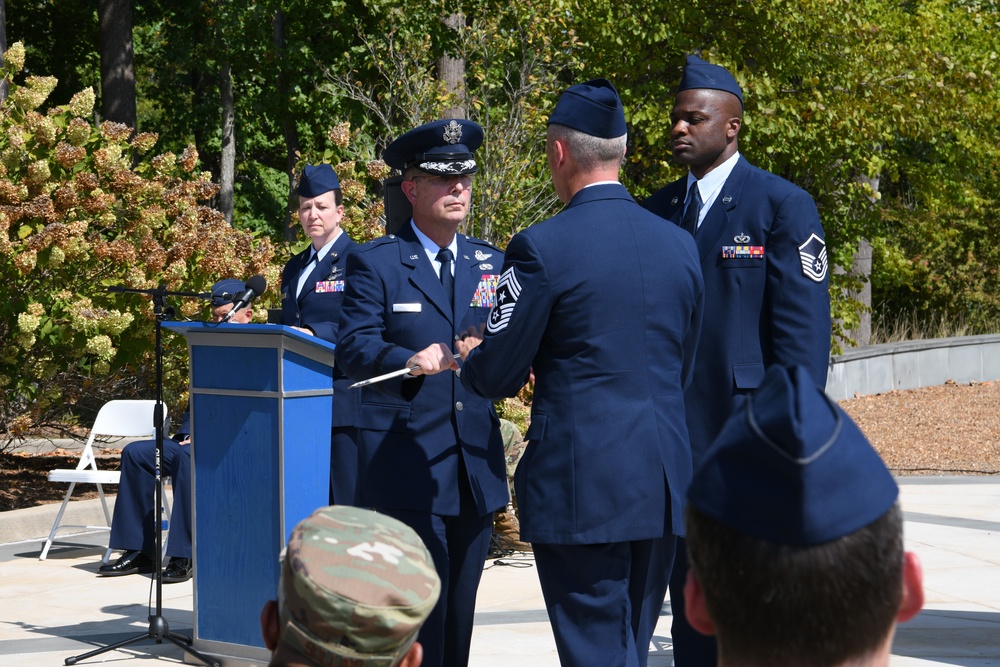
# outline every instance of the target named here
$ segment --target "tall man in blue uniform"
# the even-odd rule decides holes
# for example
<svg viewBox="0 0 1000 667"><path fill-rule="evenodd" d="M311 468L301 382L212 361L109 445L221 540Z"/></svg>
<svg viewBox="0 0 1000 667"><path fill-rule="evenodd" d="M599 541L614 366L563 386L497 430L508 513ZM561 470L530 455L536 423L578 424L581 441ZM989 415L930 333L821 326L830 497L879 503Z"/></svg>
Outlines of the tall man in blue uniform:
<svg viewBox="0 0 1000 667"><path fill-rule="evenodd" d="M565 666L611 665L633 667L646 665L649 645L666 593L676 534L683 528L682 500L692 473L683 392L691 379L701 320L703 284L692 238L638 206L617 179L626 148L626 123L620 98L609 80L597 79L567 88L548 120L547 159L556 193L567 206L561 213L516 235L509 244L493 310L480 346L475 335L461 340L463 385L485 397L514 396L533 370L535 378L531 423L525 435L528 444L514 476L522 539L531 543L561 662Z"/></svg>
<svg viewBox="0 0 1000 667"><path fill-rule="evenodd" d="M672 112L671 146L675 162L689 166L689 173L651 196L643 205L694 235L705 284L705 324L695 364L695 377L685 397L695 470L739 398L757 388L770 364L802 364L818 386L825 387L831 339L827 251L817 209L810 195L786 180L751 165L737 150L744 96L736 80L726 69L689 55ZM683 615L683 587L687 570L685 549L679 549L670 586L674 656L677 667L707 667L716 665L714 640L692 630Z"/></svg>
<svg viewBox="0 0 1000 667"><path fill-rule="evenodd" d="M113 549L124 551L115 562L100 566L100 576L119 576L138 573L153 573L155 560L155 529L158 518L155 513L155 471L156 443L155 439L132 442L124 447L121 454L121 476L112 520L109 545ZM171 478L174 501L165 552L169 558L162 577L163 583L176 583L189 580L193 576L191 494L191 434L189 413L185 411L180 426L172 437L163 437L163 457L161 461L161 476ZM245 282L235 279L226 279L213 284L211 300L213 322L222 322L246 288ZM231 323L249 323L252 319L252 309L248 306L232 316Z"/></svg>
<svg viewBox="0 0 1000 667"><path fill-rule="evenodd" d="M384 152L385 163L403 173L401 189L412 205L413 218L396 233L368 243L348 255L346 296L342 309L338 346L339 360L348 376L359 381L402 368L413 368L412 374L363 387L359 420L359 504L390 515L413 527L428 547L442 582L442 596L419 634L427 666L463 666L468 663L476 595L489 544L493 511L504 505L508 498L501 431L492 403L465 389L453 372L424 375L457 368L452 343L464 332L487 322L504 256L494 245L456 233L470 211L472 178L478 167L473 152L483 142L482 128L471 121L451 119L424 124L396 139Z"/></svg>
<svg viewBox="0 0 1000 667"><path fill-rule="evenodd" d="M289 260L282 273L282 323L336 344L340 310L345 290L346 255L358 245L339 227L344 211L339 179L329 164L305 166L298 185L300 225L312 244ZM357 458L356 434L354 424L360 405L360 393L348 389L350 383L337 364L334 370L334 391L331 445L331 470L330 503L354 505L356 492Z"/></svg>

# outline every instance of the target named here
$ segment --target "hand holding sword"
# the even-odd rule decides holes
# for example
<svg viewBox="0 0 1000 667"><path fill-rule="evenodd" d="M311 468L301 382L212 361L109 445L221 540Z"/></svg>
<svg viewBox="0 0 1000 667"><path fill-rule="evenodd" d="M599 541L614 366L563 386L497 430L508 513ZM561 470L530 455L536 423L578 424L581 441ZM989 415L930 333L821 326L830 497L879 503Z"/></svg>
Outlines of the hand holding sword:
<svg viewBox="0 0 1000 667"><path fill-rule="evenodd" d="M457 371L460 367L456 360L466 358L469 352L481 342L484 325L477 327L471 327L461 335L456 337L456 346L460 354L454 354L444 343L435 343L415 354L408 360L404 368L354 383L349 388L358 388L408 374L413 376L426 375L433 375L448 370Z"/></svg>

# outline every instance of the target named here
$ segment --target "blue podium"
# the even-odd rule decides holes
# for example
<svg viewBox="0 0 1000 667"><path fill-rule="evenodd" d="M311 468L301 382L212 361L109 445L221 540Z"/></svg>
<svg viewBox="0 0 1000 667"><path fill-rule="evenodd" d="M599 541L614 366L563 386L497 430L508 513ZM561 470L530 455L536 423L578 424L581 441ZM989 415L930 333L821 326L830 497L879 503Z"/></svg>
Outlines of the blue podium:
<svg viewBox="0 0 1000 667"><path fill-rule="evenodd" d="M221 324L165 322L163 328L186 336L190 359L194 548L194 647L203 653L223 659L224 664L266 665L270 657L260 636L259 613L265 601L276 597L279 575L278 557L295 525L319 507L327 505L329 497L334 345L284 326L271 324Z"/></svg>

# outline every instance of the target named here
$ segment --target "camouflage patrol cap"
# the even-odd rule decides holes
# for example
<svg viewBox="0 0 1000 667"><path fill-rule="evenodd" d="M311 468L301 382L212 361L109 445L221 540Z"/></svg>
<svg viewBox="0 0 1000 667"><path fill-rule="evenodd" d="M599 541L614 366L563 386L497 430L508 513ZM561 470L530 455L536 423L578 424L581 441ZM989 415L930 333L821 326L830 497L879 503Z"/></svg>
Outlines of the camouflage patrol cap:
<svg viewBox="0 0 1000 667"><path fill-rule="evenodd" d="M395 519L366 509L344 506L332 506L319 509L293 529L282 565L278 601L282 643L323 666L390 667L411 648L422 624L437 602L441 586L431 556L418 536L410 527Z"/></svg>

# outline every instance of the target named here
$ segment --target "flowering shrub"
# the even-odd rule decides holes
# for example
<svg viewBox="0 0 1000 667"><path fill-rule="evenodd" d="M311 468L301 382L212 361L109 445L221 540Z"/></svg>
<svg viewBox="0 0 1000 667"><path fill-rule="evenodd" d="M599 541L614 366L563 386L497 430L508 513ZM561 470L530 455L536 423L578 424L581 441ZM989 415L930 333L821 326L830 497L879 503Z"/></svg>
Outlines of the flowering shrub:
<svg viewBox="0 0 1000 667"><path fill-rule="evenodd" d="M271 242L228 226L221 212L204 205L218 187L198 167L198 154L191 146L179 154L155 154L156 133L135 134L123 124L93 122L94 90L80 91L66 106L42 109L56 82L52 77L27 76L20 85L13 78L24 66L24 47L17 42L5 53L0 75L8 82L10 94L0 105L0 276L5 294L0 301L0 446L39 426L62 427L76 420L87 424L99 406L111 398L152 397L155 312L151 296L107 292L112 285L141 290L163 286L172 291L205 292L220 277L246 277L259 273L276 287L283 257L276 257ZM168 333L164 338L168 351L164 366L165 392L172 409L182 409L187 377L186 348L182 340ZM208 308L198 299L167 298L177 317L204 318Z"/></svg>
<svg viewBox="0 0 1000 667"><path fill-rule="evenodd" d="M334 125L326 134L331 146L318 150L316 155L302 156L295 168L300 175L306 164L330 163L338 176L341 186L345 211L340 226L355 242L362 243L384 235L385 225L384 215L385 209L381 194L380 183L391 175L392 171L384 161L367 157L370 152L363 147L369 143L361 133L352 131L349 122L343 121ZM292 224L297 227L299 223L296 211Z"/></svg>

